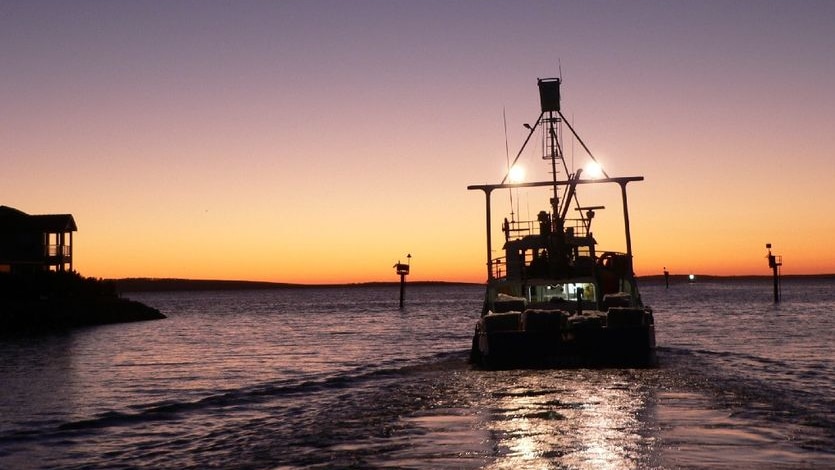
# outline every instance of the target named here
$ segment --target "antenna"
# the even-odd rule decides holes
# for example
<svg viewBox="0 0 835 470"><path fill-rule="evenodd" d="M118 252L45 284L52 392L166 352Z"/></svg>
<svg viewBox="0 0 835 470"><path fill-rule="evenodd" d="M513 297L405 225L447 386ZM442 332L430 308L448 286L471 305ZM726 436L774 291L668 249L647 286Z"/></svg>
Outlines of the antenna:
<svg viewBox="0 0 835 470"><path fill-rule="evenodd" d="M503 113L504 133L505 137L506 157L506 161L507 167L506 171L508 175L511 170L511 166L509 156L509 148L507 126L506 113L506 109L503 105ZM511 214L511 222L515 221L513 206L513 191L508 191L509 196L510 200Z"/></svg>

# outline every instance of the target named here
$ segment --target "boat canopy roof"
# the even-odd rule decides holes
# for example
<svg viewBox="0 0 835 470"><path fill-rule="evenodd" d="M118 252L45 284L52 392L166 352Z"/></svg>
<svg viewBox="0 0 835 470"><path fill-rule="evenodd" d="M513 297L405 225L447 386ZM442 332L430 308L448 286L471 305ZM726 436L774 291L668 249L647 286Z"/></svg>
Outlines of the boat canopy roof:
<svg viewBox="0 0 835 470"><path fill-rule="evenodd" d="M575 184L593 184L616 183L623 186L629 182L636 181L644 181L644 176L631 176L629 177L619 177L591 179L578 179L554 181L545 181L495 184L471 185L466 188L469 190L482 190L486 192L490 192L496 189L507 189L531 187L564 186Z"/></svg>

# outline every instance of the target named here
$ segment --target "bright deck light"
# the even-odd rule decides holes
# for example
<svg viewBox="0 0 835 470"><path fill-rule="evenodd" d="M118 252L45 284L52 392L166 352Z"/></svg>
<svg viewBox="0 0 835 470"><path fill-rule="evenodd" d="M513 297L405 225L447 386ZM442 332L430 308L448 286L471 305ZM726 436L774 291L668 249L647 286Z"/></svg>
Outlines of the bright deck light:
<svg viewBox="0 0 835 470"><path fill-rule="evenodd" d="M525 174L524 170L521 166L515 165L508 170L508 178L511 183L520 183L524 181Z"/></svg>
<svg viewBox="0 0 835 470"><path fill-rule="evenodd" d="M592 179L598 179L604 177L602 166L598 163L594 161L590 161L585 167L583 171L583 174Z"/></svg>

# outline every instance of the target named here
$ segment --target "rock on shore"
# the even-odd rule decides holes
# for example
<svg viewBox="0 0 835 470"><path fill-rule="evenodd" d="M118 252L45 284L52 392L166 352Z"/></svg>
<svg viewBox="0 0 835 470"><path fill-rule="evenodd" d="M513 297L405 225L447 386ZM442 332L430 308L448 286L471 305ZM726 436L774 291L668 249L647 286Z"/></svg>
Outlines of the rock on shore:
<svg viewBox="0 0 835 470"><path fill-rule="evenodd" d="M121 298L103 298L83 300L49 300L0 302L0 332L35 331L128 322L162 319L167 318L156 309L132 300Z"/></svg>

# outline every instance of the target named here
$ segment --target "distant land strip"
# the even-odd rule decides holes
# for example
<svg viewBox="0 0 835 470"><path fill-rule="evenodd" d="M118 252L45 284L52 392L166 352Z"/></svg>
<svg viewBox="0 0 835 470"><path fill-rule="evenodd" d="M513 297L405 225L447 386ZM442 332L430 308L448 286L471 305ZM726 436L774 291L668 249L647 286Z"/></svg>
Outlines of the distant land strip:
<svg viewBox="0 0 835 470"><path fill-rule="evenodd" d="M115 284L117 291L121 293L132 292L193 291L242 290L258 290L292 288L333 288L358 287L397 286L399 281L328 284L307 284L236 280L204 280L169 278L124 278L108 280ZM772 275L755 275L723 276L695 274L695 282L704 281L727 281L770 280ZM414 281L407 283L412 286L470 286L483 285L483 283L451 282L445 281ZM835 280L835 274L816 274L812 275L781 275L782 280ZM652 282L664 282L664 275L639 276L639 281ZM670 274L670 282L690 282L689 275Z"/></svg>
<svg viewBox="0 0 835 470"><path fill-rule="evenodd" d="M124 278L107 280L114 283L117 291L121 293L132 292L190 291L244 290L259 290L293 288L333 288L356 287L398 286L400 281L329 284L306 284L235 280L206 280L163 278ZM411 286L433 286L482 285L479 283L452 282L438 281L415 281L407 283Z"/></svg>

